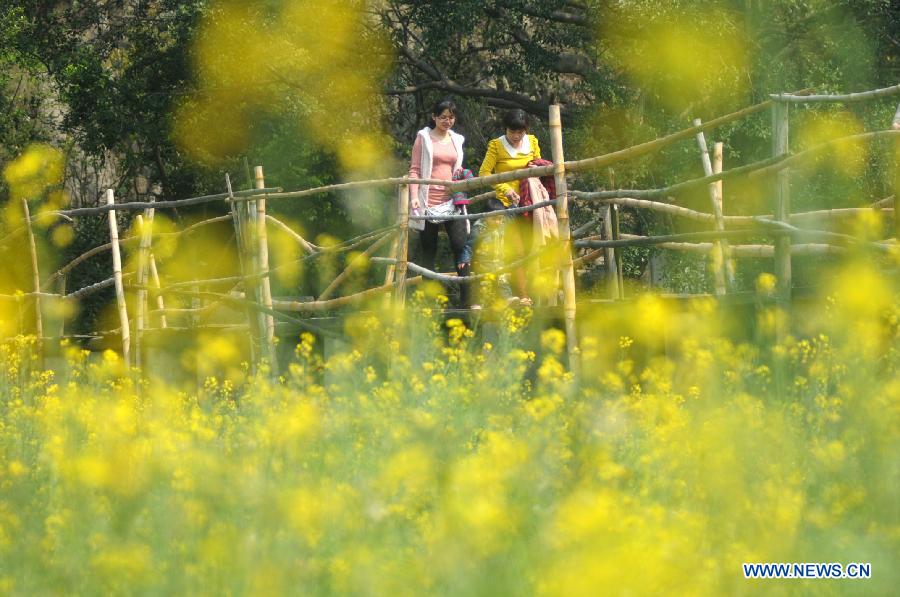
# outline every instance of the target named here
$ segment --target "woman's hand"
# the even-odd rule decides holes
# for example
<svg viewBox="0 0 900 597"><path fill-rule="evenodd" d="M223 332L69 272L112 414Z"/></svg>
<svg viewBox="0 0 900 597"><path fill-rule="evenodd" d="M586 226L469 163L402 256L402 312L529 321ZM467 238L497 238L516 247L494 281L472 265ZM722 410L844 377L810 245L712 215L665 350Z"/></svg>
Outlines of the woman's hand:
<svg viewBox="0 0 900 597"><path fill-rule="evenodd" d="M420 206L420 204L418 198L413 197L410 202L410 206L411 210L419 210Z"/></svg>
<svg viewBox="0 0 900 597"><path fill-rule="evenodd" d="M505 192L505 196L511 201L513 205L519 205L520 197L514 190L510 189Z"/></svg>

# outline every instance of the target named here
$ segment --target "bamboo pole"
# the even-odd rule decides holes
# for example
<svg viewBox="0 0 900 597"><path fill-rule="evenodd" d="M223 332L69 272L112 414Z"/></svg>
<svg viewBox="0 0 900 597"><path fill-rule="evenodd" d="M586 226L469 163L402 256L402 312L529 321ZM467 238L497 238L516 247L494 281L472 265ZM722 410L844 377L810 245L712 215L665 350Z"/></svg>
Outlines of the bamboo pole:
<svg viewBox="0 0 900 597"><path fill-rule="evenodd" d="M755 169L747 175L749 180L757 179L791 167L796 163L800 162L834 146L842 143L870 141L881 138L891 138L896 139L900 138L900 130L883 130L863 133L841 137L829 140L805 150L792 154L787 151L777 156L773 164L761 168ZM787 110L787 104L779 104ZM773 112L777 111L773 107Z"/></svg>
<svg viewBox="0 0 900 597"><path fill-rule="evenodd" d="M723 295L727 292L725 267L725 240L716 240L712 256L716 295ZM724 231L722 207L717 190L718 182L708 185L710 202L715 219L715 230ZM697 143L699 148L704 175L709 176L714 174L705 135L702 131L696 134ZM702 120L698 118L693 120L693 126L700 126Z"/></svg>
<svg viewBox="0 0 900 597"><path fill-rule="evenodd" d="M862 92L839 95L814 95L778 94L771 94L770 96L774 101L790 103L823 103L827 102L842 103L848 103L873 99L900 94L900 84L889 87Z"/></svg>
<svg viewBox="0 0 900 597"><path fill-rule="evenodd" d="M398 256L400 239L398 234L393 239L388 255L392 258L396 259ZM395 274L396 265L392 263L387 268L384 284L389 284L393 282Z"/></svg>
<svg viewBox="0 0 900 597"><path fill-rule="evenodd" d="M615 248L610 248L609 251L612 256L610 263L614 265L614 269L610 272L615 280L616 298L624 298L624 284L623 273L622 252ZM612 203L608 212L609 220L609 231L608 238L614 240L619 239L619 233L618 208L616 204ZM607 171L610 187L615 189L615 173L612 167L608 167Z"/></svg>
<svg viewBox="0 0 900 597"><path fill-rule="evenodd" d="M584 235L590 231L590 230L602 222L602 218L598 217L593 219L572 231L572 238L578 238ZM570 191L570 195L575 196L573 191Z"/></svg>
<svg viewBox="0 0 900 597"><path fill-rule="evenodd" d="M227 193L215 194L184 199L158 202L152 201L136 201L116 205L115 210L120 211L140 211L146 209L175 209L181 207L204 204L223 200L227 198ZM100 215L107 212L111 209L109 206L104 205L96 207L90 207L76 208L46 212L40 216L55 215L73 217L96 215ZM272 188L258 189L239 191L234 192L235 200L252 200L252 197L282 191L277 187Z"/></svg>
<svg viewBox="0 0 900 597"><path fill-rule="evenodd" d="M123 359L126 365L130 367L130 332L122 274L122 265L116 216L114 193L112 189L106 189L106 204L112 208L108 210L108 219L112 246L113 268L113 273L116 297L120 321L123 352Z"/></svg>
<svg viewBox="0 0 900 597"><path fill-rule="evenodd" d="M256 221L257 217L256 197L244 203L246 211L243 215L246 225L244 229L246 242L250 276L252 281L252 287L245 289L247 296L256 301L260 307L264 307L263 290L257 275L261 272L260 264L259 245L257 237L258 230ZM258 345L259 350L257 355L260 360L266 355L267 349L265 340L266 332L266 314L261 308L255 308ZM256 184L251 177L250 184ZM252 175L248 168L247 175Z"/></svg>
<svg viewBox="0 0 900 597"><path fill-rule="evenodd" d="M395 281L396 263L399 253L400 234L392 235L393 237L390 248L388 252L388 257L392 260L388 265L385 273L384 286L392 285ZM383 308L387 309L389 307L392 296L389 294L385 294L383 298Z"/></svg>
<svg viewBox="0 0 900 597"><path fill-rule="evenodd" d="M66 298L68 297L63 297L56 293L40 292L24 292L18 291L14 294L0 294L0 300L17 302L15 301L20 301L24 298L28 298L31 299L37 296L41 298L54 299Z"/></svg>
<svg viewBox="0 0 900 597"><path fill-rule="evenodd" d="M845 222L847 218L852 218L864 213L882 214L893 217L895 211L893 208L875 207L864 207L862 208L841 208L793 213L789 214L789 222L796 223L810 222L808 221L830 224L841 224ZM889 201L893 201L892 197Z"/></svg>
<svg viewBox="0 0 900 597"><path fill-rule="evenodd" d="M240 272L243 280L245 293L248 298L253 296L255 291L255 285L251 285L248 270L252 269L252 260L249 250L250 245L247 237L247 227L244 220L243 205L230 200L229 204L235 232L235 241ZM246 306L245 311L249 333L249 342L250 362L254 368L258 361L260 350L260 335L257 312L253 308ZM226 172L226 186L229 198L233 197L230 175Z"/></svg>
<svg viewBox="0 0 900 597"><path fill-rule="evenodd" d="M805 244L791 244L792 255L817 255L842 254L847 250L843 247L827 244L813 243ZM749 258L773 258L775 253L773 245L761 244L746 244L744 245L731 245L732 252L736 257ZM713 247L713 243L666 242L655 245L659 248L689 252L708 253ZM627 234L622 234L622 239L644 239L649 237Z"/></svg>
<svg viewBox="0 0 900 597"><path fill-rule="evenodd" d="M648 237L626 239L620 238L609 240L582 240L574 241L575 247L592 249L607 248L616 248L642 246L652 246L670 242L677 242L712 241L722 237L732 238L742 238L752 236L759 236L762 232L758 229L727 230L723 232L713 231L703 231L683 233L677 233Z"/></svg>
<svg viewBox="0 0 900 597"><path fill-rule="evenodd" d="M304 249L307 253L311 254L319 252L321 248L305 239L286 224L273 216L266 214L266 221L273 224L297 241Z"/></svg>
<svg viewBox="0 0 900 597"><path fill-rule="evenodd" d="M399 185L398 194L398 220L399 224L398 239L398 263L395 272L396 280L396 284L394 288L394 294L395 302L401 307L405 304L406 284L406 275L408 255L409 235L408 229L409 215L409 187L406 183Z"/></svg>
<svg viewBox="0 0 900 597"><path fill-rule="evenodd" d="M308 321L298 320L284 316L278 311L310 312L331 310L338 307L355 304L370 297L379 295L401 283L397 281L394 285L387 285L371 288L358 293L324 301L313 301L305 302L299 301L273 300L273 309L268 309L255 301L246 299L244 293L234 292L229 294L206 292L199 293L205 298L249 306L253 308L301 325L307 329L320 333L326 333L323 329ZM406 286L411 286L419 283L424 279L420 276L405 279ZM192 294L188 292L173 291L177 294Z"/></svg>
<svg viewBox="0 0 900 597"><path fill-rule="evenodd" d="M616 264L616 251L612 248L604 248L603 250L606 272L607 288L610 299L615 300L620 299L618 268ZM612 203L607 203L604 207L603 225L601 231L601 238L604 240L613 240L613 234L612 211L613 207Z"/></svg>
<svg viewBox="0 0 900 597"><path fill-rule="evenodd" d="M70 301L79 300L96 292L115 285L115 277L111 275L111 277L69 293L65 297L65 299ZM132 273L127 273L122 275L123 279L130 277Z"/></svg>
<svg viewBox="0 0 900 597"><path fill-rule="evenodd" d="M791 288L791 239L789 233L776 234L774 254L776 281L776 319L774 345L772 352L772 366L776 394L782 399L786 396L788 385L787 359L774 351L783 346L789 332ZM773 147L773 155L777 157L789 153L789 104L781 102L773 105L772 111ZM779 169L774 188L775 201L774 210L774 219L785 224L788 219L790 182L788 169ZM789 161L785 160L780 166Z"/></svg>
<svg viewBox="0 0 900 597"><path fill-rule="evenodd" d="M575 246L592 248L641 246L654 245L666 242L672 242L741 238L748 236L770 235L775 236L783 233L806 239L819 239L838 246L862 246L886 254L890 254L896 250L896 245L891 242L876 242L864 241L849 235L817 230L801 229L779 221L758 218L754 221L757 227L737 230L715 231L705 231L671 234L635 239L601 240L603 241L587 240L574 241Z"/></svg>
<svg viewBox="0 0 900 597"><path fill-rule="evenodd" d="M726 241L723 245L724 251L726 279L728 284L731 288L735 288L736 268L734 258L729 244ZM721 174L723 170L724 156L724 142L717 142L714 144L713 159L713 174ZM725 220L724 209L723 181L721 179L715 182L717 200L718 199L723 229Z"/></svg>
<svg viewBox="0 0 900 597"><path fill-rule="evenodd" d="M614 249L616 255L615 262L617 270L616 271L620 298L625 298L624 277L624 264L623 251L618 249ZM620 229L619 206L611 205L612 221L612 236L613 240L620 240Z"/></svg>
<svg viewBox="0 0 900 597"><path fill-rule="evenodd" d="M570 195L581 200L595 200L604 205L614 204L622 206L643 209L667 214L695 221L712 223L716 220L714 215L671 204L648 200L625 197L619 198L606 198L596 199L598 193L592 192L570 191ZM882 212L893 215L894 209L886 206L893 204L894 196L876 202L871 207L845 208L840 208L793 213L789 214L789 222L794 223L821 220L828 222L839 222L846 218L853 217L866 212ZM724 215L723 220L726 225L753 225L758 218L772 218L773 214L762 214L755 216L734 216Z"/></svg>
<svg viewBox="0 0 900 597"><path fill-rule="evenodd" d="M158 309L165 310L165 304L163 294L162 295L160 280L156 264L155 256L151 253L149 256L149 268L151 279L157 291L156 297ZM160 314L160 327L164 329L167 327L167 322L165 314Z"/></svg>
<svg viewBox="0 0 900 597"><path fill-rule="evenodd" d="M144 302L146 294L144 278L142 269L143 261L145 257L144 236L145 223L143 216L139 214L135 216L135 222L138 236L140 240L138 252L138 262L136 270L136 284L137 284L134 323L134 357L136 367L142 367L142 337L144 326L144 315L145 313Z"/></svg>
<svg viewBox="0 0 900 597"><path fill-rule="evenodd" d="M137 226L140 236L136 282L138 286L135 322L135 364L140 367L143 363L142 354L143 333L145 326L144 318L147 310L147 296L146 283L150 248L152 239L152 230L154 209L146 209L144 215L136 215Z"/></svg>
<svg viewBox="0 0 900 597"><path fill-rule="evenodd" d="M553 103L549 110L549 124L551 139L551 149L554 166L554 179L557 197L556 209L559 228L559 241L564 251L560 268L563 279L564 301L564 312L569 366L576 381L580 379L581 366L576 323L576 294L572 253L572 246L568 207L568 194L563 146L562 125L559 104Z"/></svg>
<svg viewBox="0 0 900 597"><path fill-rule="evenodd" d="M778 296L781 307L787 310L791 297L791 258L790 249L791 239L789 234L778 234L775 240L775 262L776 276L778 280ZM778 156L789 153L789 112L787 103L775 103L772 110L773 126L773 155ZM788 222L790 207L790 192L789 169L779 170L775 188L775 221Z"/></svg>
<svg viewBox="0 0 900 597"><path fill-rule="evenodd" d="M262 195L256 201L257 216L256 220L259 263L260 271L265 272L269 271L269 257L267 237L266 196ZM272 374L277 375L278 369L275 335L275 328L274 317L268 313L264 315L264 337L267 356ZM272 302L271 285L269 275L260 279L260 286L262 303L267 309L272 310ZM256 189L265 189L263 166L256 166L254 170Z"/></svg>
<svg viewBox="0 0 900 597"><path fill-rule="evenodd" d="M27 199L22 199L22 203L27 230L27 234L31 264L33 288L35 293L40 293L41 289L39 267L35 239L30 217L30 212ZM36 345L38 353L38 358L40 366L43 370L44 363L43 328L41 302L39 294L34 295Z"/></svg>
<svg viewBox="0 0 900 597"><path fill-rule="evenodd" d="M332 281L320 295L318 300L324 300L330 297L336 289L349 275L354 268L377 250L386 242L395 236L392 234L387 234L377 240L365 250L362 254L357 256L348 263L344 270Z"/></svg>
<svg viewBox="0 0 900 597"><path fill-rule="evenodd" d="M713 174L721 174L723 170L723 166L724 142L716 142L714 145L712 165L713 166L712 171ZM715 185L716 195L721 207L722 216L724 217L723 181L720 179L714 183Z"/></svg>

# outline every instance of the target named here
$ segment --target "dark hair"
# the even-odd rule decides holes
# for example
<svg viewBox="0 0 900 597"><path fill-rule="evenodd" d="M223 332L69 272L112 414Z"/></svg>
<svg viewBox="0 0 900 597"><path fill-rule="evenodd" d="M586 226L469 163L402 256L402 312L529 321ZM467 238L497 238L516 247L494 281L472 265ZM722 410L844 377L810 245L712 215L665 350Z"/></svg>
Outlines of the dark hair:
<svg viewBox="0 0 900 597"><path fill-rule="evenodd" d="M527 132L530 128L530 119L524 110L520 109L512 109L505 113L502 119L502 123L506 129L515 131L520 130L524 130Z"/></svg>
<svg viewBox="0 0 900 597"><path fill-rule="evenodd" d="M446 97L445 99L438 101L433 107L430 114L435 117L440 116L445 110L449 110L453 116L458 116L457 106L453 101ZM430 120L427 125L430 128L434 128L435 124L434 120Z"/></svg>

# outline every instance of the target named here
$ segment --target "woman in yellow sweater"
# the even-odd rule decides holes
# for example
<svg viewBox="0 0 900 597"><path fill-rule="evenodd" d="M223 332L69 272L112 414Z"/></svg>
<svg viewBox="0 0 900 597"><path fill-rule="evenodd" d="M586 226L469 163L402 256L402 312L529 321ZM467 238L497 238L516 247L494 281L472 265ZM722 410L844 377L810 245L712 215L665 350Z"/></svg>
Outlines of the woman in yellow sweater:
<svg viewBox="0 0 900 597"><path fill-rule="evenodd" d="M529 120L527 115L521 108L507 111L503 118L505 134L489 142L486 154L479 171L480 176L506 172L527 167L528 163L541 157L540 148L536 137L529 134ZM527 255L530 249L531 229L531 222L520 215L516 215L507 223L504 244L508 247L507 256L510 260L517 260ZM495 185L496 199L500 204L490 200L498 209L502 203L503 208L517 207L519 200L520 180ZM532 305L527 289L525 267L518 267L513 272L515 289L524 305Z"/></svg>

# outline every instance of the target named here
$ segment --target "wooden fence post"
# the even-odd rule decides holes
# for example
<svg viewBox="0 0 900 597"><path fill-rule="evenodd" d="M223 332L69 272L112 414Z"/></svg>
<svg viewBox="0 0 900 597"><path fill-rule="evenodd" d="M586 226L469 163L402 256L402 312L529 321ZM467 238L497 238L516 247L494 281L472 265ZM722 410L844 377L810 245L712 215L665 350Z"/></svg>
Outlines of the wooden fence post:
<svg viewBox="0 0 900 597"><path fill-rule="evenodd" d="M397 259L399 248L399 234L393 235L393 239L388 253L388 257L395 260ZM387 265L384 285L393 283L395 274L396 266L394 262Z"/></svg>
<svg viewBox="0 0 900 597"><path fill-rule="evenodd" d="M124 363L130 367L130 331L122 275L122 265L115 209L109 209L108 215L113 263L113 269L116 297L120 321ZM115 206L114 193L112 189L106 189L106 205Z"/></svg>
<svg viewBox="0 0 900 597"><path fill-rule="evenodd" d="M616 255L615 260L617 279L619 291L619 297L625 299L624 276L624 262L623 255L624 249L613 249ZM612 221L612 240L618 240L621 238L620 233L620 226L619 205L614 203L611 207Z"/></svg>
<svg viewBox="0 0 900 597"><path fill-rule="evenodd" d="M576 381L580 378L581 365L578 345L576 319L576 295L570 223L568 209L568 193L565 172L560 104L553 103L549 110L549 122L551 137L551 151L554 164L554 178L557 202L556 207L559 230L559 236L563 251L561 267L563 279L564 295L564 313L569 363L570 369Z"/></svg>
<svg viewBox="0 0 900 597"><path fill-rule="evenodd" d="M147 312L147 274L150 248L152 240L152 230L154 210L150 208L144 210L144 216L137 215L135 219L140 236L136 281L138 288L135 321L135 363L138 367L142 367L142 348L145 313Z"/></svg>
<svg viewBox="0 0 900 597"><path fill-rule="evenodd" d="M399 222L397 265L394 273L397 283L394 291L394 295L396 304L402 307L405 303L406 287L406 278L408 254L409 228L409 185L404 183L399 186L398 191L398 224Z"/></svg>
<svg viewBox="0 0 900 597"><path fill-rule="evenodd" d="M791 289L792 282L791 259L791 239L788 233L777 231L774 240L774 263L777 282L776 291L775 344L782 349L790 325ZM772 107L773 137L773 155L777 157L789 153L789 111L787 103L776 101ZM787 222L790 210L790 190L789 167L778 171L774 188L775 193L774 220ZM774 384L777 395L782 399L786 397L788 392L788 366L785 357L775 355L773 361Z"/></svg>
<svg viewBox="0 0 900 597"><path fill-rule="evenodd" d="M775 272L777 277L779 306L783 308L786 314L790 306L792 277L791 266L791 238L788 233L778 232L775 238ZM773 154L776 158L789 152L789 113L788 104L784 102L775 102L772 109L773 123ZM789 218L790 208L790 168L785 168L778 171L775 189L775 220L787 223Z"/></svg>
<svg viewBox="0 0 900 597"><path fill-rule="evenodd" d="M243 216L243 209L239 203L235 202L229 173L226 173L226 186L228 194L231 214L235 231L235 241L240 271L244 281L243 285L246 299L252 300L255 292L255 285L248 276L248 270L252 271L252 258L249 253L248 248L247 230ZM252 366L256 366L260 350L259 339L258 317L256 311L248 305L245 310L250 338L250 359Z"/></svg>
<svg viewBox="0 0 900 597"><path fill-rule="evenodd" d="M619 286L619 278L618 267L616 263L616 251L612 248L604 248L604 257L606 272L608 294L610 299L615 300L620 299ZM612 223L613 213L612 204L609 203L604 206L601 233L601 240L612 240L613 236L613 227Z"/></svg>
<svg viewBox="0 0 900 597"><path fill-rule="evenodd" d="M243 229L246 245L246 250L248 265L249 284L247 288L247 298L259 304L263 303L263 292L259 276L261 271L259 260L259 244L257 238L257 198L255 197L247 201L238 203L236 208L240 211L246 209L246 213L241 215L241 218L246 225ZM265 313L258 309L253 309L255 313L255 331L258 345L257 360L261 359L266 353L265 341L266 325ZM245 162L245 169L248 176L250 176L249 165ZM251 177L251 184L255 187L255 183Z"/></svg>
<svg viewBox="0 0 900 597"><path fill-rule="evenodd" d="M257 216L256 222L260 275L261 302L267 309L272 310L271 285L269 275L269 258L267 238L266 201L266 196L262 195L256 200ZM264 317L264 336L266 351L272 373L277 375L278 369L277 354L275 340L275 326L274 317L268 312ZM254 171L256 189L265 189L263 166L256 166Z"/></svg>
<svg viewBox="0 0 900 597"><path fill-rule="evenodd" d="M726 241L721 238L712 243L714 247L712 257L715 280L715 294L723 295L727 292L726 277ZM715 220L715 230L724 232L723 206L718 191L719 185L712 182L709 186L709 194ZM702 131L696 134L696 138L700 152L704 175L709 176L713 174L713 168L708 149L705 135ZM699 118L693 120L693 127L701 126L702 122Z"/></svg>
<svg viewBox="0 0 900 597"><path fill-rule="evenodd" d="M725 269L727 284L734 290L736 277L736 267L734 257L729 243L723 244L725 263ZM713 174L719 174L723 171L724 151L724 142L716 142L714 146L712 167L713 165ZM716 187L716 194L722 215L724 221L724 206L723 181L720 180L715 183Z"/></svg>
<svg viewBox="0 0 900 597"><path fill-rule="evenodd" d="M29 250L32 270L32 284L34 293L35 325L35 332L37 341L38 361L42 370L44 366L43 329L40 294L41 290L39 269L35 238L30 218L30 212L27 199L22 199L22 203L29 246Z"/></svg>

